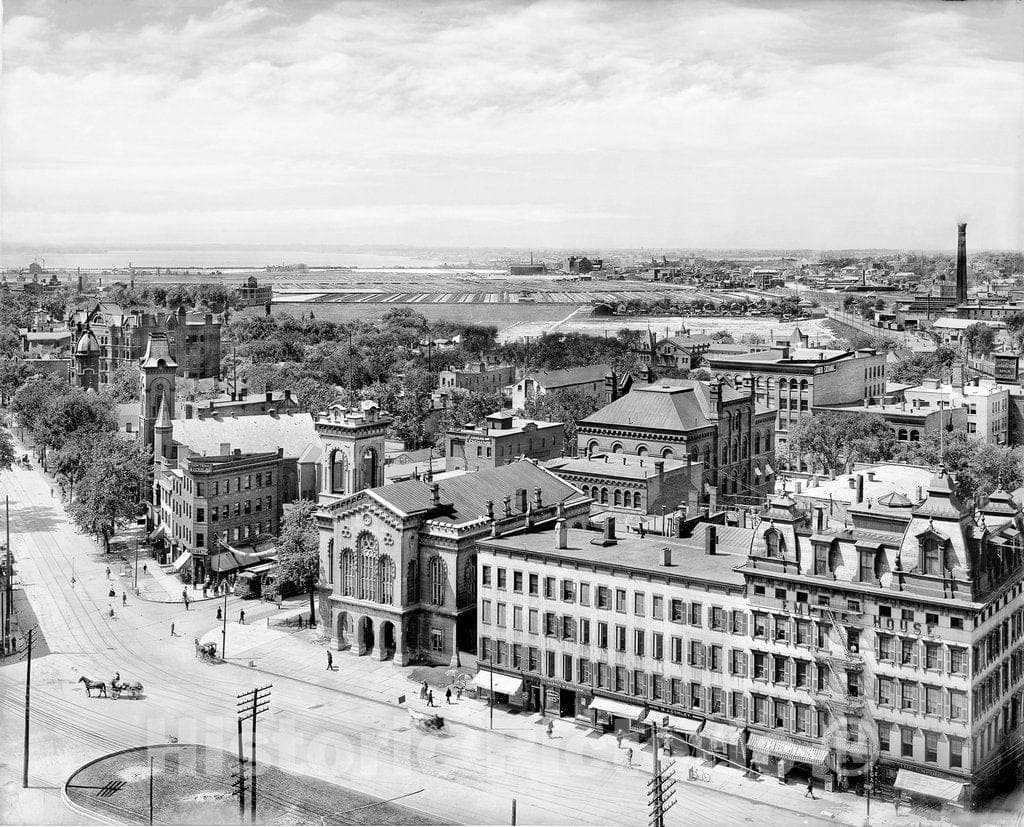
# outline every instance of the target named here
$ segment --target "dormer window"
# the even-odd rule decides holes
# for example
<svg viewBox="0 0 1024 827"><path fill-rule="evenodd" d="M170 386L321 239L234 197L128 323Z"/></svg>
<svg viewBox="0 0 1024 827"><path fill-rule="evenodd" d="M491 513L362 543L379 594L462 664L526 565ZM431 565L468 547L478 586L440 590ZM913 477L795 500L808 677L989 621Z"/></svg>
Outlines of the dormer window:
<svg viewBox="0 0 1024 827"><path fill-rule="evenodd" d="M942 564L942 553L943 549L939 539L934 536L929 536L924 538L921 544L921 563L920 567L923 573L930 575L940 575Z"/></svg>
<svg viewBox="0 0 1024 827"><path fill-rule="evenodd" d="M784 557L786 552L785 541L781 534L776 529L770 529L765 533L766 555L771 558L780 558Z"/></svg>

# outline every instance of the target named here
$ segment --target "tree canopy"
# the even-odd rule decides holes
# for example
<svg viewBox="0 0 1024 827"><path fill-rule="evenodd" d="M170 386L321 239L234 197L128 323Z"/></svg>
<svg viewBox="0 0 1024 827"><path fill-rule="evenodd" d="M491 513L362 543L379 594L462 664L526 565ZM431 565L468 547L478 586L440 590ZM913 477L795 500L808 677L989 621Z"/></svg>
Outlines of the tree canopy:
<svg viewBox="0 0 1024 827"><path fill-rule="evenodd" d="M314 502L309 500L300 500L289 507L282 521L277 548L278 554L277 568L279 579L297 584L308 591L310 603L310 625L316 625L315 606L315 588L320 575L319 534L315 516L316 506Z"/></svg>
<svg viewBox="0 0 1024 827"><path fill-rule="evenodd" d="M137 516L143 506L143 489L149 472L148 457L137 441L113 437L93 440L84 463L84 470L79 481L77 495L69 507L69 515L79 529L101 536L105 547L109 550L109 539L115 532Z"/></svg>
<svg viewBox="0 0 1024 827"><path fill-rule="evenodd" d="M883 460L891 456L896 440L892 430L880 416L866 413L847 414L824 410L811 416L803 416L790 428L790 444L795 452L810 457L813 462L827 471L840 474L845 466L857 462L867 462Z"/></svg>

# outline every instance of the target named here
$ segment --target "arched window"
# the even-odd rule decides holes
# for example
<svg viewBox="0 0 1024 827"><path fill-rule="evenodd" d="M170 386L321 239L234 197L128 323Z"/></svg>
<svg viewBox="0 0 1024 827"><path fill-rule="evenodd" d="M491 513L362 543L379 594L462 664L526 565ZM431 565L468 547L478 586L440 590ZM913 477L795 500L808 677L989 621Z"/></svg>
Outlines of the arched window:
<svg viewBox="0 0 1024 827"><path fill-rule="evenodd" d="M394 601L395 566L394 562L390 556L385 555L380 558L378 566L378 576L380 588L379 602L388 605L392 605Z"/></svg>
<svg viewBox="0 0 1024 827"><path fill-rule="evenodd" d="M761 453L761 437L760 432L755 431L754 438L754 454L756 455Z"/></svg>
<svg viewBox="0 0 1024 827"><path fill-rule="evenodd" d="M705 473L709 470L711 466L711 454L710 447L705 446L703 456L703 461Z"/></svg>
<svg viewBox="0 0 1024 827"><path fill-rule="evenodd" d="M429 570L431 586L431 601L434 605L443 606L445 601L446 583L446 565L443 559L436 555L431 558L429 565Z"/></svg>
<svg viewBox="0 0 1024 827"><path fill-rule="evenodd" d="M698 448L694 447L690 449L689 456L691 463L695 463L699 461L699 453Z"/></svg>
<svg viewBox="0 0 1024 827"><path fill-rule="evenodd" d="M378 596L378 563L379 549L377 539L372 535L365 532L358 537L357 545L360 573L360 590L359 597L363 600L376 600Z"/></svg>
<svg viewBox="0 0 1024 827"><path fill-rule="evenodd" d="M674 458L674 454L673 449L669 448L664 448L661 453L663 459L670 459Z"/></svg>
<svg viewBox="0 0 1024 827"><path fill-rule="evenodd" d="M608 489L604 486L600 491L600 504L608 504L609 500L608 499Z"/></svg>
<svg viewBox="0 0 1024 827"><path fill-rule="evenodd" d="M898 430L897 437L898 441L907 441L907 430L902 428Z"/></svg>
<svg viewBox="0 0 1024 827"><path fill-rule="evenodd" d="M738 441L734 439L732 443L732 461L736 462L740 459L739 446Z"/></svg>
<svg viewBox="0 0 1024 827"><path fill-rule="evenodd" d="M721 453L721 460L723 465L728 464L729 460L729 449L727 444L723 445Z"/></svg>
<svg viewBox="0 0 1024 827"><path fill-rule="evenodd" d="M920 437L918 429L913 429L909 431L909 440L913 442L918 442Z"/></svg>
<svg viewBox="0 0 1024 827"><path fill-rule="evenodd" d="M786 552L786 547L785 540L779 531L775 529L770 529L765 533L766 551L767 557L777 558L781 558L785 556Z"/></svg>
<svg viewBox="0 0 1024 827"><path fill-rule="evenodd" d="M590 488L588 485L584 484L581 489L585 496L590 496Z"/></svg>
<svg viewBox="0 0 1024 827"><path fill-rule="evenodd" d="M749 454L748 447L748 438L745 433L741 438L741 459L747 459Z"/></svg>
<svg viewBox="0 0 1024 827"><path fill-rule="evenodd" d="M641 493L638 491L633 493L633 509L640 509L642 506Z"/></svg>
<svg viewBox="0 0 1024 827"><path fill-rule="evenodd" d="M807 381L808 380L804 379L800 381L800 392L807 391L809 386Z"/></svg>
<svg viewBox="0 0 1024 827"><path fill-rule="evenodd" d="M620 489L615 489L613 497L613 501L615 506L622 506L622 493Z"/></svg>
<svg viewBox="0 0 1024 827"><path fill-rule="evenodd" d="M637 455L642 457L647 456L649 452L647 447L643 445L637 447L636 452Z"/></svg>
<svg viewBox="0 0 1024 827"><path fill-rule="evenodd" d="M615 442L612 446L612 452L617 454L623 452L623 447L621 443Z"/></svg>
<svg viewBox="0 0 1024 827"><path fill-rule="evenodd" d="M591 440L588 444L588 453L591 454L595 453L599 448L599 443L595 440Z"/></svg>
<svg viewBox="0 0 1024 827"><path fill-rule="evenodd" d="M464 588L468 599L475 601L476 595L477 580L476 576L477 566L477 559L475 554L469 556L464 563L463 578Z"/></svg>
<svg viewBox="0 0 1024 827"><path fill-rule="evenodd" d="M407 569L407 602L411 604L419 602L419 591L418 568L417 560L413 559L408 562Z"/></svg>
<svg viewBox="0 0 1024 827"><path fill-rule="evenodd" d="M342 551L341 558L341 570L342 592L344 596L355 596L356 570L356 561L352 549L347 548Z"/></svg>
<svg viewBox="0 0 1024 827"><path fill-rule="evenodd" d="M328 574L328 584L334 584L334 538L329 538L327 546L327 565L326 569Z"/></svg>

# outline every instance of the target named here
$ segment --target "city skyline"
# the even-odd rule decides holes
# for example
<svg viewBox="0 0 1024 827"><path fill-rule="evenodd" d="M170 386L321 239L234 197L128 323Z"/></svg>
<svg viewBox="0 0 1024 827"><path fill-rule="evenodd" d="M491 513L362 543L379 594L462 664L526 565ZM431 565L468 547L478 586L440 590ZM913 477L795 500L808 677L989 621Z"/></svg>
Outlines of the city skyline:
<svg viewBox="0 0 1024 827"><path fill-rule="evenodd" d="M950 249L956 220L970 222L970 250L1024 247L1021 152L1024 6L1020 3L952 4L532 3L361 4L256 2L63 4L45 0L15 0L4 7L3 246L148 245L321 245L513 248Z"/></svg>

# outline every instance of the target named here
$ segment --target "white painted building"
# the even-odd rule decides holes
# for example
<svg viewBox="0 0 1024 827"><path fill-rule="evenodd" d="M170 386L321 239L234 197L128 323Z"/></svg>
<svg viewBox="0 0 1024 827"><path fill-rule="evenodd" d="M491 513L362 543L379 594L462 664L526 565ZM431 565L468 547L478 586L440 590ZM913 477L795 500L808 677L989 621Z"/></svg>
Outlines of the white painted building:
<svg viewBox="0 0 1024 827"><path fill-rule="evenodd" d="M969 434L992 444L1004 445L1008 443L1009 413L1009 387L988 379L976 379L961 386L948 383L940 383L937 379L926 378L921 385L906 389L904 393L905 399L918 407L949 408L965 407L967 411L967 429Z"/></svg>

